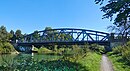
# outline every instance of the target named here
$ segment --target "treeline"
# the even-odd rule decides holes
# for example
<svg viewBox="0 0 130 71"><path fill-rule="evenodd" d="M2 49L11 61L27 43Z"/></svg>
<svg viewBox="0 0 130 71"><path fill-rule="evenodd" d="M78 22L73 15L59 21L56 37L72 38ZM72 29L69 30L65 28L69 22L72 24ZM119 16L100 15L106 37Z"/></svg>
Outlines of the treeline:
<svg viewBox="0 0 130 71"><path fill-rule="evenodd" d="M97 44L93 44L89 45L90 44L86 44L82 45L54 45L42 46L41 48L37 49L35 48L34 52L36 49L38 52L38 54L51 54L56 55L54 54L59 55L65 55L78 54L76 53L81 54L83 53L83 54L87 52L90 52L90 51L87 50L91 50L91 52L94 52L99 53L100 54L105 53L105 47Z"/></svg>
<svg viewBox="0 0 130 71"><path fill-rule="evenodd" d="M19 30L13 31L15 30L11 30L8 32L5 26L0 26L0 54L10 53L15 51L15 50L12 44L17 42L17 40L22 39L23 39L25 35L28 35L26 34L22 34L22 31L18 29ZM39 39L40 35L37 30L33 32L35 33L33 34L34 38L35 38ZM45 30L53 29L51 27L46 27ZM47 32L47 35L51 37L51 32ZM49 40L49 37L48 38Z"/></svg>
<svg viewBox="0 0 130 71"><path fill-rule="evenodd" d="M1 26L0 29L0 42L14 42L18 39L22 38L23 36L23 35L21 31L22 30L16 30L16 31L15 33L12 29L9 33L7 30L5 26Z"/></svg>
<svg viewBox="0 0 130 71"><path fill-rule="evenodd" d="M23 42L24 36L28 35L26 34L22 34L22 31L18 29L19 30L13 31L15 30L11 30L8 32L5 26L0 26L0 52L1 54L6 53L11 53L12 51L16 51L15 50L12 44L17 42L18 40L22 40ZM46 30L44 37L42 37L42 39L40 34L37 30L35 31L34 31L32 35L33 35L33 42L41 41L41 38L43 41L47 41L54 40L52 41L57 40L62 41L63 40L67 40L65 41L69 40L72 40L72 36L71 36L68 34L58 34L58 31L47 31L53 29L51 27L47 27L43 30ZM25 41L30 41L31 37L27 37L27 40ZM48 48L51 47L50 45ZM53 40L52 38L53 36Z"/></svg>
<svg viewBox="0 0 130 71"><path fill-rule="evenodd" d="M19 39L23 37L22 32L21 34L21 30L16 30L16 31L15 33L12 29L9 33L7 30L5 26L1 26L0 29L0 54L10 53L15 51L15 50L12 44L10 43L15 43L17 39Z"/></svg>

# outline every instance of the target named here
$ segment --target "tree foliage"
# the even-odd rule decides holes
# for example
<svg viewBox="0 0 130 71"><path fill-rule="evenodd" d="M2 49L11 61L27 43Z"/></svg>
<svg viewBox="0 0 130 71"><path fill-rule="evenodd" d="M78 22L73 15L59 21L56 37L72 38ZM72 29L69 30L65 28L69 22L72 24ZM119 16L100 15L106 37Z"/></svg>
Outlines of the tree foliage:
<svg viewBox="0 0 130 71"><path fill-rule="evenodd" d="M103 18L110 18L108 19L113 20L114 17L114 21L113 24L117 26L115 27L119 27L117 28L120 29L120 33L125 34L128 32L130 32L130 0L105 0L109 2L104 6L101 7L101 12L102 10L105 14L104 13ZM99 2L101 6L104 0L95 0L96 4L99 4Z"/></svg>
<svg viewBox="0 0 130 71"><path fill-rule="evenodd" d="M23 36L21 30L16 30L15 34L16 38L17 39L21 39Z"/></svg>
<svg viewBox="0 0 130 71"><path fill-rule="evenodd" d="M0 54L7 53L11 53L9 52L15 51L13 46L10 42L12 37L13 37L13 32L14 34L13 30L11 31L9 32L11 33L7 32L6 27L2 26L0 28Z"/></svg>
<svg viewBox="0 0 130 71"><path fill-rule="evenodd" d="M12 37L11 34L8 33L6 29L6 27L2 26L0 28L0 40L1 42L5 42L10 41L8 40Z"/></svg>
<svg viewBox="0 0 130 71"><path fill-rule="evenodd" d="M10 37L11 42L16 42L16 38L15 33L12 29L10 32L11 38Z"/></svg>

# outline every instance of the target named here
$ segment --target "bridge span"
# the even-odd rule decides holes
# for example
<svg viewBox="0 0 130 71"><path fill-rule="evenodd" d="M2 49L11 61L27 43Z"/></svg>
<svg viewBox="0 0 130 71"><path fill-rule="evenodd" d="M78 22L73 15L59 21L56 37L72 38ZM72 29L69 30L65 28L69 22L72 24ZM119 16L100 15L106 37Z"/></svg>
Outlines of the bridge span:
<svg viewBox="0 0 130 71"><path fill-rule="evenodd" d="M66 28L62 28L58 29L52 29L40 31L36 31L33 33L27 35L22 38L23 39L18 40L17 45L18 46L20 47L18 48L23 47L32 47L32 45L38 47L45 45L55 45L53 44L58 45L75 45L73 44L82 45L87 43L89 44L93 44L95 43L101 45L110 46L110 39L109 41L110 35L107 33L98 31L90 30L82 29Z"/></svg>

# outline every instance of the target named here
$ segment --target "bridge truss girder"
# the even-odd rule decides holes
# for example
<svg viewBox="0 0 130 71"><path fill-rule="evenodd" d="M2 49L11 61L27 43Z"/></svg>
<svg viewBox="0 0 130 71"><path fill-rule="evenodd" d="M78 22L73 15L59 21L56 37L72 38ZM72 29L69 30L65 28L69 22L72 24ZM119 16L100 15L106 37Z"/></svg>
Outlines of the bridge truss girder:
<svg viewBox="0 0 130 71"><path fill-rule="evenodd" d="M35 36L34 38L34 35L35 33L30 34L26 36L24 36L24 38L19 40L18 43L40 43L51 42L49 43L58 42L68 42L66 43L71 42L98 42L96 43L101 42L109 42L109 34L107 33L96 31L90 30L80 29L66 28L63 28L59 29L54 29L39 31L36 33L40 36L36 38Z"/></svg>

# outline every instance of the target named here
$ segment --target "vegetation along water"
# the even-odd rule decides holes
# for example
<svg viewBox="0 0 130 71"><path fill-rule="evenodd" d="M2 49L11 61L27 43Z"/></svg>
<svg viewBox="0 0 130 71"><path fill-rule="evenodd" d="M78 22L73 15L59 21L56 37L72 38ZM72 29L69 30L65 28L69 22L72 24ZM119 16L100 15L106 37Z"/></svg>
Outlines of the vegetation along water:
<svg viewBox="0 0 130 71"><path fill-rule="evenodd" d="M101 54L105 52L105 48L106 47L95 44L89 45L90 44L82 45L57 45L43 46L40 48L39 49L35 48L33 49L38 53L29 53L31 54L21 53L17 52L14 47L13 44L17 42L17 40L22 39L24 35L28 35L26 34L22 34L22 31L18 29L19 30L13 31L12 29L9 33L6 29L6 27L2 26L0 26L0 71L100 71ZM103 18L107 18L114 21L112 26L107 26L113 31L114 29L114 32L118 33L118 37L119 38L124 37L127 39L122 39L122 42L117 46L115 46L113 47L111 52L106 53L109 58L110 59L112 64L115 71L130 71L130 41L129 37L127 40L128 34L130 37L130 0L95 0L95 2L96 4L105 5L100 8L104 13ZM32 35L36 38L40 37L39 36L39 34L37 34L37 30L33 32L36 34ZM66 36L65 34L61 34L60 37L62 37L67 40L69 40L64 37ZM51 32L47 32L47 34L50 38L51 36ZM45 30L50 29L52 28L50 27L46 27ZM106 3L103 1L108 1L106 4L106 5L102 3ZM113 38L117 38L115 37L113 36ZM70 37L71 39L71 36L67 36ZM120 35L121 33L121 36L119 36Z"/></svg>
<svg viewBox="0 0 130 71"><path fill-rule="evenodd" d="M0 70L3 71L34 71L38 70L39 71L100 71L101 54L102 53L98 52L98 49L94 47L96 46L99 47L102 47L95 44L91 46L88 46L87 44L83 46L81 46L73 45L68 48L59 48L59 49L55 47L56 50L52 50L44 47L43 48L38 50L38 53L24 54L26 53L12 54L4 54L0 56L1 57L0 60ZM95 48L95 52L94 50L91 50L91 48ZM40 52L43 51L45 52Z"/></svg>
<svg viewBox="0 0 130 71"><path fill-rule="evenodd" d="M57 45L43 46L40 48L39 49L35 47L34 50L38 53L31 53L27 54L25 53L21 53L17 52L13 46L13 43L16 43L16 40L24 38L23 37L23 35L21 31L19 30L18 29L15 33L12 29L10 32L7 32L6 27L2 26L0 28L0 55L0 71L98 71L100 70L101 54L102 53L104 52L104 47L96 44L91 45L85 44L87 45ZM35 37L38 37L38 34L35 34ZM48 29L47 27L46 29ZM24 35L26 35L25 33Z"/></svg>
<svg viewBox="0 0 130 71"><path fill-rule="evenodd" d="M106 52L104 46L101 46L96 44L74 45L55 45L43 46L38 49L39 48L34 47L34 51L37 53L30 53L28 54L24 53L20 53L16 51L13 45L13 43L16 43L16 40L24 38L23 37L23 35L20 30L17 30L15 33L12 29L10 32L7 32L6 27L2 26L0 28L0 67L0 71L100 71L101 65L100 66L101 60L101 58L102 54ZM109 57L115 71L130 71L130 42L127 42L116 46L112 48L112 52L108 52L107 55ZM38 34L35 34L35 37L38 37ZM49 29L51 28L47 28L45 29ZM26 35L25 33L24 35Z"/></svg>

